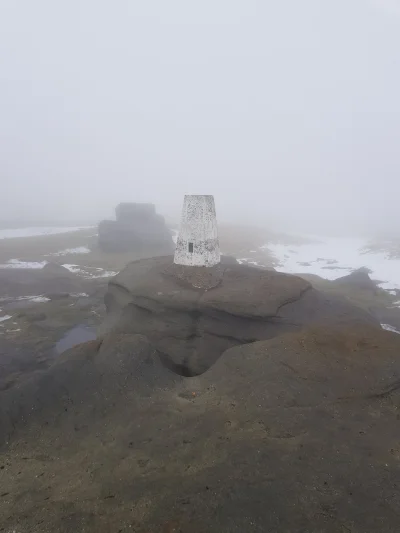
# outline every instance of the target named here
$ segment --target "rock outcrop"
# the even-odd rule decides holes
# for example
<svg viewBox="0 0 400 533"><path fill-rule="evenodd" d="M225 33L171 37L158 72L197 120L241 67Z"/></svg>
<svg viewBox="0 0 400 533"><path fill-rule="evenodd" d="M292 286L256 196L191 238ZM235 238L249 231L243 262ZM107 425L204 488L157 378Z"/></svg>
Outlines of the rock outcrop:
<svg viewBox="0 0 400 533"><path fill-rule="evenodd" d="M110 282L105 298L107 317L102 328L102 335L110 332L145 335L168 367L184 375L191 376L200 374L208 369L225 350L236 345L268 339L310 324L329 324L368 323L379 327L378 322L366 312L341 299L318 291L302 278L273 271L258 270L244 265L221 264L211 268L174 265L170 256L132 262Z"/></svg>
<svg viewBox="0 0 400 533"><path fill-rule="evenodd" d="M332 283L336 285L348 285L360 289L365 289L375 291L377 290L377 284L370 278L368 270L364 268L361 268L356 270L350 274L336 279Z"/></svg>
<svg viewBox="0 0 400 533"><path fill-rule="evenodd" d="M163 217L157 214L154 204L126 203L121 203L116 208L116 221L104 220L100 222L98 242L101 249L106 252L134 252L152 255L162 255L173 251L173 245L171 233L165 224Z"/></svg>
<svg viewBox="0 0 400 533"><path fill-rule="evenodd" d="M347 327L315 327L227 350L208 372L195 378L185 378L166 370L149 342L141 335L107 334L102 342L92 341L60 356L50 368L0 392L0 525L5 531L60 532L83 531L93 533L113 531L199 533L287 531L294 532L394 532L398 530L399 473L400 336L365 325L355 326Z"/></svg>
<svg viewBox="0 0 400 533"><path fill-rule="evenodd" d="M0 528L5 531L58 532L85 531L89 533L121 531L173 533L295 531L397 532L400 486L398 482L399 444L398 413L400 406L400 335L381 330L373 317L343 300L324 294L299 277L224 262L213 268L173 266L171 256L135 261L110 282L105 299L108 313L100 339L83 344L59 355L49 367L37 367L30 375L13 373L0 389Z"/></svg>
<svg viewBox="0 0 400 533"><path fill-rule="evenodd" d="M15 297L33 295L40 295L50 293L54 296L55 294L84 292L87 282L61 265L52 262L47 264L42 269L30 269L24 268L0 269L0 297Z"/></svg>

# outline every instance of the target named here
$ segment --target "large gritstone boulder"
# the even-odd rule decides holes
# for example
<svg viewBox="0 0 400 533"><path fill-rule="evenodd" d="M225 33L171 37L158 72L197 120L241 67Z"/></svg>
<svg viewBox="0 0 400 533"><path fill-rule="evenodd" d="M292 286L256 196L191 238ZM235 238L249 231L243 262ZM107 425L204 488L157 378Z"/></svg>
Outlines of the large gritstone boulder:
<svg viewBox="0 0 400 533"><path fill-rule="evenodd" d="M158 215L153 204L126 203L120 203L116 209L116 221L104 220L99 223L99 245L102 250L108 252L137 252L141 254L158 255L173 252L173 244L170 230L168 229L162 216Z"/></svg>
<svg viewBox="0 0 400 533"><path fill-rule="evenodd" d="M50 368L33 373L31 377L0 391L0 531L24 533L71 532L100 533L262 533L266 532L327 533L396 533L399 529L399 480L400 336L366 325L346 327L312 327L264 341L235 347L225 352L209 371L192 379L177 375L164 368L149 342L141 335L112 334L75 348L57 358Z"/></svg>
<svg viewBox="0 0 400 533"><path fill-rule="evenodd" d="M171 257L160 257L132 262L117 276L111 281L105 299L107 315L100 334L111 332L145 335L168 367L183 375L193 376L204 372L217 360L223 351L236 345L268 339L292 330L298 330L307 324L331 324L368 323L379 327L378 322L366 312L341 299L327 295L312 288L308 282L299 277L276 272L259 270L243 265L222 263L212 268L174 265Z"/></svg>

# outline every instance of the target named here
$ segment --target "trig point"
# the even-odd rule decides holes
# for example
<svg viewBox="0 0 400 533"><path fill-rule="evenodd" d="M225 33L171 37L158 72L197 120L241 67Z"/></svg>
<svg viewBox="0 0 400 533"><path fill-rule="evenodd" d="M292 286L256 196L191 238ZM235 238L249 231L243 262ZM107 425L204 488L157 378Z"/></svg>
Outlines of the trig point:
<svg viewBox="0 0 400 533"><path fill-rule="evenodd" d="M182 213L180 230L177 241L174 259L174 263L179 265L212 267L220 263L220 252L214 199L212 195L185 195Z"/></svg>

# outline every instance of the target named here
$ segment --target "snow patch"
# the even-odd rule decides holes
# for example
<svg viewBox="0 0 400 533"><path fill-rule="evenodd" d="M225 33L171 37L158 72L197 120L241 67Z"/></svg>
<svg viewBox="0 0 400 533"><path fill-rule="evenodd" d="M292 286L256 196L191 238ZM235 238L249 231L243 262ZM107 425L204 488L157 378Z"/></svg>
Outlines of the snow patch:
<svg viewBox="0 0 400 533"><path fill-rule="evenodd" d="M79 265L71 264L63 264L62 266L70 271L70 272L75 273L79 273L81 270Z"/></svg>
<svg viewBox="0 0 400 533"><path fill-rule="evenodd" d="M378 282L381 287L388 290L400 289L400 259L391 258L387 253L380 251L376 252L368 248L368 242L361 239L327 238L310 237L308 242L301 244L268 244L262 247L270 250L275 256L278 262L275 270L288 273L302 273L313 274L329 280L334 280L349 274L355 270L364 267L370 271L370 277Z"/></svg>
<svg viewBox="0 0 400 533"><path fill-rule="evenodd" d="M0 264L0 268L3 269L13 268L18 269L42 269L47 263L47 261L39 262L30 262L22 261L18 259L11 259L4 264Z"/></svg>
<svg viewBox="0 0 400 533"><path fill-rule="evenodd" d="M257 261L255 261L249 258L238 258L240 259L236 259L239 264L252 265L260 267L264 267L266 266Z"/></svg>
<svg viewBox="0 0 400 533"><path fill-rule="evenodd" d="M382 329L392 332L397 333L395 334L400 334L400 331L396 328L388 324L381 324Z"/></svg>
<svg viewBox="0 0 400 533"><path fill-rule="evenodd" d="M26 237L33 237L50 235L80 231L80 230L92 228L94 226L81 226L79 227L33 227L10 229L0 229L0 239L6 239Z"/></svg>
<svg viewBox="0 0 400 533"><path fill-rule="evenodd" d="M110 277L114 276L118 274L118 272L105 270L101 268L96 267L82 266L74 264L62 264L66 268L71 272L81 275L87 279L93 279L97 278Z"/></svg>
<svg viewBox="0 0 400 533"><path fill-rule="evenodd" d="M56 256L62 256L72 254L85 254L90 253L90 249L88 247L84 246L80 246L80 247L66 249L61 251L52 253L47 255Z"/></svg>
<svg viewBox="0 0 400 533"><path fill-rule="evenodd" d="M73 264L63 264L62 266L69 270L70 272L81 275L87 279L109 277L114 276L119 273L115 271L105 270L103 268L84 266ZM47 261L39 262L28 262L22 261L18 259L12 259L5 263L0 265L0 269L41 269L48 263Z"/></svg>
<svg viewBox="0 0 400 533"><path fill-rule="evenodd" d="M42 295L37 295L39 296L24 296L15 298L15 301L28 301L38 303L43 303L51 300L50 299Z"/></svg>
<svg viewBox="0 0 400 533"><path fill-rule="evenodd" d="M10 315L6 315L2 317L0 317L0 322L2 322L10 319L11 318L13 317Z"/></svg>

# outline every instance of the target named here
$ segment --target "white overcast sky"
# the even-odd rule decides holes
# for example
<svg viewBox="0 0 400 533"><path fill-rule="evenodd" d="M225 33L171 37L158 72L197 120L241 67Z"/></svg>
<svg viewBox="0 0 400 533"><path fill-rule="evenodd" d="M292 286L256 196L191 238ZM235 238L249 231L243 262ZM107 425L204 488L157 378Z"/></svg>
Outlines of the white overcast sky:
<svg viewBox="0 0 400 533"><path fill-rule="evenodd" d="M32 217L52 218L101 217L109 214L119 201L154 201L162 214L178 214L184 193L214 194L220 219L271 225L285 230L359 232L400 228L400 0L0 0L0 219Z"/></svg>

